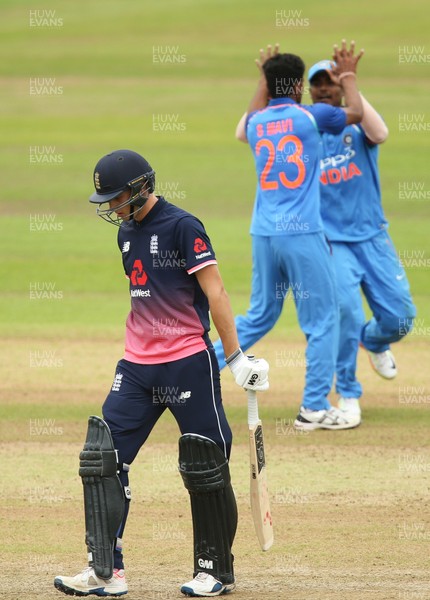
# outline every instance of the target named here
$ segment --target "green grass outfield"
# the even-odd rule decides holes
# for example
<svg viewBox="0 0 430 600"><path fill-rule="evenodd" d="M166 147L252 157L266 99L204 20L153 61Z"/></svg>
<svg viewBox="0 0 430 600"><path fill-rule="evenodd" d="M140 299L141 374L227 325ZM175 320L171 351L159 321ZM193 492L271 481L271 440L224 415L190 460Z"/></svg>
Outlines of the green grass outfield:
<svg viewBox="0 0 430 600"><path fill-rule="evenodd" d="M430 196L427 154L430 116L426 111L430 89L427 35L426 2L414 1L406 10L402 2L365 2L342 11L337 3L302 2L285 9L280 2L251 3L243 1L165 1L80 2L60 1L37 8L31 1L5 2L1 4L0 69L1 85L0 156L3 172L0 212L2 221L0 277L0 327L6 339L4 369L13 370L8 345L17 339L27 340L28 353L20 347L19 362L33 381L33 371L28 369L28 354L34 346L50 348L55 340L103 339L110 336L121 339L129 302L116 243L116 230L97 217L87 199L92 190L92 169L99 157L113 148L131 147L145 154L156 169L158 188L167 198L202 218L212 239L235 313L247 310L251 267L249 228L255 185L253 162L249 149L234 139L234 128L255 88L257 72L254 62L260 46L279 41L282 49L302 55L307 65L330 54L332 45L345 37L366 50L359 68L361 89L385 117L391 135L381 150L380 163L384 205L397 250L404 256L418 315L416 338L427 343L430 329L430 199L404 199L415 188ZM290 302L269 340L303 340ZM51 293L52 299L35 299L34 288ZM165 120L176 123L177 130L159 130ZM46 154L53 163L34 162L34 151L43 161Z"/></svg>
<svg viewBox="0 0 430 600"><path fill-rule="evenodd" d="M155 167L160 189L175 202L204 219L218 253L220 265L236 311L247 309L250 272L250 243L248 233L255 182L250 150L234 140L233 131L254 89L257 71L253 63L260 46L280 41L282 50L300 53L308 66L322 57L329 57L333 42L354 38L367 51L360 65L360 88L382 113L390 129L390 138L381 149L381 175L385 210L397 249L411 259L408 273L423 327L430 325L429 281L430 245L428 231L430 200L407 200L399 198L399 185L415 185L430 195L427 154L429 131L399 131L399 119L404 115L422 127L428 122L429 63L422 63L430 49L425 47L428 29L425 1L415 1L406 7L402 2L360 3L343 12L337 3L301 2L287 8L280 2L251 3L242 1L162 1L82 2L58 1L39 8L31 1L1 2L0 71L1 82L0 157L4 173L0 206L3 224L0 317L4 333L15 334L76 335L91 326L93 333L121 326L128 305L115 242L116 231L95 218L87 200L92 187L91 176L96 159L113 148L128 147L141 151ZM49 283L62 293L62 301L29 301L30 283ZM56 231L30 231L31 220L54 220ZM156 130L156 119L176 119L179 131ZM34 146L39 156L51 152L57 163L30 163ZM296 326L294 311L289 311L288 325Z"/></svg>

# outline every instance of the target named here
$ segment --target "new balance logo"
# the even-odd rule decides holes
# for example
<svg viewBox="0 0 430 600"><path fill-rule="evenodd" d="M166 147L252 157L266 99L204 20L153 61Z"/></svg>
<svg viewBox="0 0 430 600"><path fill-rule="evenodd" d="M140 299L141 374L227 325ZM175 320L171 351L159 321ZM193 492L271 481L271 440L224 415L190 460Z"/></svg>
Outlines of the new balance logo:
<svg viewBox="0 0 430 600"><path fill-rule="evenodd" d="M130 248L130 241L125 241L127 242L124 242L122 249L122 253L128 252Z"/></svg>
<svg viewBox="0 0 430 600"><path fill-rule="evenodd" d="M213 569L213 561L200 558L199 560L198 558L198 565L201 567L205 569Z"/></svg>
<svg viewBox="0 0 430 600"><path fill-rule="evenodd" d="M258 378L258 374L257 373L253 373L253 374L250 378L248 382L248 385L250 385L254 386L257 382Z"/></svg>
<svg viewBox="0 0 430 600"><path fill-rule="evenodd" d="M122 382L123 376L123 374L121 373L117 373L115 376L112 386L112 391L115 392L119 391Z"/></svg>

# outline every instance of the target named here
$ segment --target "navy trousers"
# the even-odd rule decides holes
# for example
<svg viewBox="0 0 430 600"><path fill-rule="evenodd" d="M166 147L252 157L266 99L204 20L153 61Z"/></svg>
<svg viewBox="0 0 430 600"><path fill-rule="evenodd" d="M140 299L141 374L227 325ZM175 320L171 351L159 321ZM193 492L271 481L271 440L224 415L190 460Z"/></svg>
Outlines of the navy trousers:
<svg viewBox="0 0 430 600"><path fill-rule="evenodd" d="M226 418L222 403L218 363L213 348L209 347L205 350L189 357L174 361L155 365L145 365L133 363L123 359L118 362L112 387L103 406L103 417L109 426L118 455L119 465L131 465L139 450L145 442L157 421L166 409L171 411L178 424L181 434L194 433L210 438L217 444L229 459L231 449L232 433ZM126 509L123 521L117 535L119 539L114 555L114 568L124 568L121 541L128 513L129 501L126 493ZM119 475L124 488L128 488L129 481L127 469L121 468Z"/></svg>

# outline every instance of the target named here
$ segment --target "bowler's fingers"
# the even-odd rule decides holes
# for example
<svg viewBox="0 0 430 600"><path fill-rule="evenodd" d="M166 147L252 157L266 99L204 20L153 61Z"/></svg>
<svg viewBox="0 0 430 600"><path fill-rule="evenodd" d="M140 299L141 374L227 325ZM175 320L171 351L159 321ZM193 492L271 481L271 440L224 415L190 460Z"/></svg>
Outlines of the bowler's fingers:
<svg viewBox="0 0 430 600"><path fill-rule="evenodd" d="M333 47L333 53L332 58L334 62L337 62L337 57L339 52L338 51L338 46L336 43Z"/></svg>
<svg viewBox="0 0 430 600"><path fill-rule="evenodd" d="M337 73L338 72L334 72L331 70L329 71L327 71L327 73L332 82L337 85L340 85L339 76Z"/></svg>
<svg viewBox="0 0 430 600"><path fill-rule="evenodd" d="M357 55L355 55L355 40L351 40L349 50L347 47L346 39L342 39L341 45L340 49L336 43L333 47L333 59L336 63L339 58L353 58L355 64L360 60L364 53L364 49L361 49Z"/></svg>
<svg viewBox="0 0 430 600"><path fill-rule="evenodd" d="M261 66L268 60L279 53L279 43L276 43L273 49L271 44L268 44L266 50L262 48L260 48L259 52L260 58L258 59Z"/></svg>
<svg viewBox="0 0 430 600"><path fill-rule="evenodd" d="M364 49L361 49L357 56L356 57L356 63L360 60L364 53Z"/></svg>

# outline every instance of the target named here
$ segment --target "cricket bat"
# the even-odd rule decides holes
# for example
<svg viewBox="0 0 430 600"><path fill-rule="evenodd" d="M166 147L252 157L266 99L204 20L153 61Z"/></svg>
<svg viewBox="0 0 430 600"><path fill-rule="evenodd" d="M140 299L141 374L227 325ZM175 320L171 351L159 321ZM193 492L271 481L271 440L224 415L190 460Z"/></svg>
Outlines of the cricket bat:
<svg viewBox="0 0 430 600"><path fill-rule="evenodd" d="M250 495L251 511L258 540L263 551L267 551L273 545L273 527L267 483L264 444L262 423L259 417L258 411L257 394L254 390L247 390L248 404L248 420L250 452Z"/></svg>

